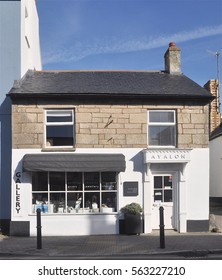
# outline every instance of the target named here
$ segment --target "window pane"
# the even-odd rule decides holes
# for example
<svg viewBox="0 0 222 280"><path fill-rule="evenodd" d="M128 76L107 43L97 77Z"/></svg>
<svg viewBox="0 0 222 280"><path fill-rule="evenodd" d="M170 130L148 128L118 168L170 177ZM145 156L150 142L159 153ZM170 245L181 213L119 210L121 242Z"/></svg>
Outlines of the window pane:
<svg viewBox="0 0 222 280"><path fill-rule="evenodd" d="M47 122L73 122L73 120L72 115L73 117L72 111L47 111Z"/></svg>
<svg viewBox="0 0 222 280"><path fill-rule="evenodd" d="M48 202L48 193L33 193L32 196L32 204L47 204Z"/></svg>
<svg viewBox="0 0 222 280"><path fill-rule="evenodd" d="M150 126L149 129L149 145L154 146L175 146L175 127L173 126Z"/></svg>
<svg viewBox="0 0 222 280"><path fill-rule="evenodd" d="M102 208L113 208L111 209L112 211L110 212L114 212L117 211L117 194L116 192L108 193L110 192L105 192L103 193L102 194ZM102 211L105 212L107 211Z"/></svg>
<svg viewBox="0 0 222 280"><path fill-rule="evenodd" d="M48 173L46 172L35 172L37 173L33 173L32 178L32 190L35 191L48 191Z"/></svg>
<svg viewBox="0 0 222 280"><path fill-rule="evenodd" d="M154 176L154 188L162 188L162 176Z"/></svg>
<svg viewBox="0 0 222 280"><path fill-rule="evenodd" d="M101 173L101 177L102 189L105 190L116 190L116 172L103 172Z"/></svg>
<svg viewBox="0 0 222 280"><path fill-rule="evenodd" d="M164 190L164 202L172 202L172 190Z"/></svg>
<svg viewBox="0 0 222 280"><path fill-rule="evenodd" d="M164 176L164 187L167 188L172 188L172 176Z"/></svg>
<svg viewBox="0 0 222 280"><path fill-rule="evenodd" d="M47 146L73 146L74 144L74 132L73 125L65 125L63 126L47 126L46 129L46 136Z"/></svg>
<svg viewBox="0 0 222 280"><path fill-rule="evenodd" d="M162 190L155 190L154 193L154 201L156 202L159 201L157 202L162 202L163 201L162 198Z"/></svg>
<svg viewBox="0 0 222 280"><path fill-rule="evenodd" d="M174 112L166 111L161 112L159 111L150 111L149 114L149 122L156 122L163 123L167 122L170 123L168 122L174 123Z"/></svg>
<svg viewBox="0 0 222 280"><path fill-rule="evenodd" d="M85 194L85 203L84 208L91 207L93 213L94 212L99 212L100 202L100 193L98 192L88 192L86 193Z"/></svg>
<svg viewBox="0 0 222 280"><path fill-rule="evenodd" d="M53 213L64 213L66 212L65 201L65 193L51 193L50 196L50 204L52 204L53 209Z"/></svg>
<svg viewBox="0 0 222 280"><path fill-rule="evenodd" d="M77 212L75 211L70 211L73 210L80 210L78 209L82 208L83 195L80 191L79 193L68 193L67 196L67 200L68 212Z"/></svg>
<svg viewBox="0 0 222 280"><path fill-rule="evenodd" d="M67 173L67 190L70 191L82 190L82 182L83 184L82 177L82 173L80 172L75 172L71 173Z"/></svg>
<svg viewBox="0 0 222 280"><path fill-rule="evenodd" d="M100 184L100 180L99 173L97 172L87 172L85 173L84 174L84 178L85 190L99 190Z"/></svg>
<svg viewBox="0 0 222 280"><path fill-rule="evenodd" d="M50 172L49 177L50 187L50 191L64 191L65 189L65 173L61 172Z"/></svg>

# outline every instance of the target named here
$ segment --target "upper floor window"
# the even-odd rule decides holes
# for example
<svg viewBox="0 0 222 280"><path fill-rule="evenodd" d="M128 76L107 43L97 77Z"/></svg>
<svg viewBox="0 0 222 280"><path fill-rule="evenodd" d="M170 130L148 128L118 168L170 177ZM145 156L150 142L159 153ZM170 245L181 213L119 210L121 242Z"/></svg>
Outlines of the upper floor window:
<svg viewBox="0 0 222 280"><path fill-rule="evenodd" d="M73 147L74 145L74 114L73 110L69 109L70 110L46 110L45 113L45 139L46 147Z"/></svg>
<svg viewBox="0 0 222 280"><path fill-rule="evenodd" d="M156 146L160 147L161 146L166 147L164 146L175 147L176 145L176 120L175 111L173 110L152 110L148 111L148 145L151 146Z"/></svg>

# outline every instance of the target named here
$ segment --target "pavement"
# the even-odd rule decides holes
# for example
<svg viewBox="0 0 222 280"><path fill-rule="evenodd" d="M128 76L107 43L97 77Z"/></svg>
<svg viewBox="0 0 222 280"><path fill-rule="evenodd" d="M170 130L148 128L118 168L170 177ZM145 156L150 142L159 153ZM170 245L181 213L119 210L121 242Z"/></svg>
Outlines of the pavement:
<svg viewBox="0 0 222 280"><path fill-rule="evenodd" d="M154 231L150 234L132 235L102 235L80 236L42 236L42 249L37 249L37 237L17 237L0 235L0 259L87 259L193 259L197 258L204 259L222 259L222 207L211 210L210 219L210 228L208 232L184 233L179 233L173 230L165 230L165 248L160 248L160 235L159 230Z"/></svg>
<svg viewBox="0 0 222 280"><path fill-rule="evenodd" d="M165 258L169 259L176 258L208 258L209 255L217 259L222 259L222 233L209 232L199 233L178 233L174 231L165 231L165 249L160 248L160 241L158 229L151 234L131 235L112 235L74 236L42 237L42 249L37 249L37 237L14 237L0 236L0 259L56 259L60 258L63 259L154 259Z"/></svg>

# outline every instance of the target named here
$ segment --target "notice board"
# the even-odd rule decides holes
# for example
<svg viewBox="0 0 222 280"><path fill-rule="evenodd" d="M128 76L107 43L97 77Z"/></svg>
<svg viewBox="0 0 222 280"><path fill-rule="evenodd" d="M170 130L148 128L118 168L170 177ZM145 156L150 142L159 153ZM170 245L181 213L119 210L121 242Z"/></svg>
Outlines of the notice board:
<svg viewBox="0 0 222 280"><path fill-rule="evenodd" d="M136 181L131 181L129 182L124 182L123 185L123 196L138 196L138 182Z"/></svg>

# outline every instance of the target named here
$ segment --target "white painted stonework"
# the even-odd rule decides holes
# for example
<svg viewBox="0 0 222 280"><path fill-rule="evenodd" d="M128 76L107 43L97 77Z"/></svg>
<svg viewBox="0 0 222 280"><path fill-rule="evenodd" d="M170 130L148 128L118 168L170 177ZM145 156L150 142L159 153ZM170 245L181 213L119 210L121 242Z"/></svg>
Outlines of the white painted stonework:
<svg viewBox="0 0 222 280"><path fill-rule="evenodd" d="M147 154L158 155L158 150L155 154L152 150L134 149L106 149L78 149L73 153L104 153L109 154L120 153L124 154L126 161L126 171L119 173L118 194L118 212L114 213L80 214L65 213L49 214L46 213L42 214L42 225L43 235L78 235L101 234L119 234L118 220L121 216L119 210L128 203L137 202L143 206L144 212L145 233L150 233L153 229L153 225L158 217L158 212L153 210L154 205L153 196L153 176L156 174L172 174L176 190L174 196L171 210L166 208L166 212L170 210L174 218L168 217L167 224L173 220L173 228L180 232L187 232L186 226L187 220L207 220L209 213L208 209L209 181L209 149L180 150L173 152L165 151L166 155L174 154L174 159L169 157L162 162L161 158L149 161ZM36 153L41 153L40 149L14 149L13 152L12 172L13 176L12 181L12 221L30 221L30 235L36 235L36 215L32 213L31 200L31 173L22 171L22 159L25 154ZM137 196L129 197L123 196L123 183L126 181L137 181L139 188ZM16 176L17 172L22 172L21 182L19 185L19 192L16 188ZM178 154L186 156L182 159L178 158L178 163L175 158ZM20 211L15 210L19 199L20 205ZM163 149L160 155L164 155Z"/></svg>
<svg viewBox="0 0 222 280"><path fill-rule="evenodd" d="M221 198L222 196L222 140L221 136L210 141L210 145L209 143L210 149L210 197L217 198Z"/></svg>

